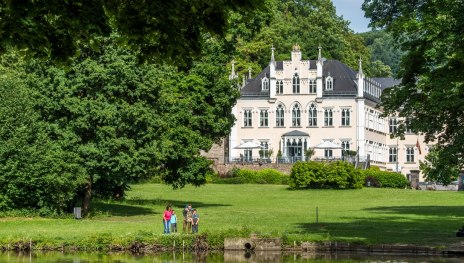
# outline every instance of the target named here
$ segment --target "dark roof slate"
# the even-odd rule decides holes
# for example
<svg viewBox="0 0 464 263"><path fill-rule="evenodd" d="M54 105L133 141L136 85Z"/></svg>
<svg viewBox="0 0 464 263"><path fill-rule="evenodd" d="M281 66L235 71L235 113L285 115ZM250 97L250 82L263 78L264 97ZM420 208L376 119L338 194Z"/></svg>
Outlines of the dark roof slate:
<svg viewBox="0 0 464 263"><path fill-rule="evenodd" d="M324 83L326 77L330 76L334 79L333 91L338 92L352 92L357 91L357 85L355 81L356 79L356 73L350 68L344 64L337 60L326 60L323 65L323 71Z"/></svg>
<svg viewBox="0 0 464 263"><path fill-rule="evenodd" d="M262 78L266 77L265 76L269 78L270 72L270 68L268 65L264 70L259 73L255 78L252 78L247 80L247 84L241 89L241 93L258 93L262 92L261 83ZM263 93L268 93L268 91L263 91Z"/></svg>
<svg viewBox="0 0 464 263"><path fill-rule="evenodd" d="M382 90L388 88L398 85L401 83L401 79L387 78L372 78L372 79L380 84L381 84L381 86Z"/></svg>

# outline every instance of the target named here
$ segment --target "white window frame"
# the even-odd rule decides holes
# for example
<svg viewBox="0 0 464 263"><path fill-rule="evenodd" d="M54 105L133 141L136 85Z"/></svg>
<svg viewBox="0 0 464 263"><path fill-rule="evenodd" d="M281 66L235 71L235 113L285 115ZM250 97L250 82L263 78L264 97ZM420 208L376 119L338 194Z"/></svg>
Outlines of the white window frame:
<svg viewBox="0 0 464 263"><path fill-rule="evenodd" d="M341 126L349 126L351 125L350 114L350 108L342 108L341 111Z"/></svg>
<svg viewBox="0 0 464 263"><path fill-rule="evenodd" d="M260 109L260 127L268 127L269 119L269 113L268 109Z"/></svg>
<svg viewBox="0 0 464 263"><path fill-rule="evenodd" d="M325 108L324 111L324 126L327 127L333 126L333 108Z"/></svg>
<svg viewBox="0 0 464 263"><path fill-rule="evenodd" d="M252 110L250 109L245 109L244 112L244 127L252 127Z"/></svg>

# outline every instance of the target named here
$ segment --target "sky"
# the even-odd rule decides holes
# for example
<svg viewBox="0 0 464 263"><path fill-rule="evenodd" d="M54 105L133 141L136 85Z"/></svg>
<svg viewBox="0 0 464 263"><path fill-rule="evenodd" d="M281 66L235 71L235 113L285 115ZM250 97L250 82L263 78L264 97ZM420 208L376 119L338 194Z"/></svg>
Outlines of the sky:
<svg viewBox="0 0 464 263"><path fill-rule="evenodd" d="M365 0L331 0L336 8L337 15L342 16L345 20L350 21L350 27L355 33L359 33L369 31L371 30L368 27L369 21L370 20L364 17L364 12L361 8L362 4Z"/></svg>

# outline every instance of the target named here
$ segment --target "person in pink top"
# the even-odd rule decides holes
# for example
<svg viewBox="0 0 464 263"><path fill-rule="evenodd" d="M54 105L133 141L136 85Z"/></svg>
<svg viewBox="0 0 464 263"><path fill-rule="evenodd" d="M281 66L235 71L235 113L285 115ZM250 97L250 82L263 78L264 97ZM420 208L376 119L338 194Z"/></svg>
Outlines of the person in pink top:
<svg viewBox="0 0 464 263"><path fill-rule="evenodd" d="M169 206L167 206L165 211L164 212L163 216L164 234L169 234L170 232L170 227L171 211L171 207Z"/></svg>

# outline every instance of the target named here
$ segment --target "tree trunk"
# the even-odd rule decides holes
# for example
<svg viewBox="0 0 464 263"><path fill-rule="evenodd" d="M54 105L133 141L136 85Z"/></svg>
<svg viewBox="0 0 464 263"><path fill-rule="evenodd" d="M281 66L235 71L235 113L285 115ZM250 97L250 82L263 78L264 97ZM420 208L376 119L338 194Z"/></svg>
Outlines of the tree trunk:
<svg viewBox="0 0 464 263"><path fill-rule="evenodd" d="M91 180L89 180L85 188L82 204L82 213L84 216L88 214L90 204L92 188L92 184Z"/></svg>

